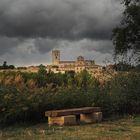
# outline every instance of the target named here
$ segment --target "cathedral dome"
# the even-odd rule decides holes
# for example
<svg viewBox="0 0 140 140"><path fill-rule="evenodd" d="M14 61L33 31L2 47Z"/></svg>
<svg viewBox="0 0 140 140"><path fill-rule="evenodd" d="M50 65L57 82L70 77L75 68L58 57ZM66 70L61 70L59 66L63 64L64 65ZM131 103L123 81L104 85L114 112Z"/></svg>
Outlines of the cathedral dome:
<svg viewBox="0 0 140 140"><path fill-rule="evenodd" d="M77 59L77 61L84 61L84 57L82 56L78 56Z"/></svg>

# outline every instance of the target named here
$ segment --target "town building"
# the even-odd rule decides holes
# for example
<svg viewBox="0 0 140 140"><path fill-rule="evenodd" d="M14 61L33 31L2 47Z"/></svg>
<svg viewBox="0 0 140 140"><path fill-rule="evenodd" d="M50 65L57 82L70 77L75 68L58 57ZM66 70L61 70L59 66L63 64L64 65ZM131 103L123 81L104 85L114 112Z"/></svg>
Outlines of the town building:
<svg viewBox="0 0 140 140"><path fill-rule="evenodd" d="M102 66L95 64L95 61L93 60L84 60L86 59L82 56L78 56L77 59L78 60L72 61L61 61L60 56L60 50L53 50L52 53L52 64L47 66L48 70L53 71L55 73L60 73L58 72L63 73L73 71L73 72L78 73L82 71L83 70L87 70L89 73L94 74L96 73L97 74L101 72L102 70Z"/></svg>

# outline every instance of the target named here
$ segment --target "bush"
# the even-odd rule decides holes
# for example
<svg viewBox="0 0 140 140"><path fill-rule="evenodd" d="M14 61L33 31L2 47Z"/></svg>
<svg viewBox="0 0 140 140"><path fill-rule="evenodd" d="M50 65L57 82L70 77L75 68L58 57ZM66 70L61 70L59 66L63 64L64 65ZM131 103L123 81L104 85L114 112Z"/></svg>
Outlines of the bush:
<svg viewBox="0 0 140 140"><path fill-rule="evenodd" d="M121 73L113 78L111 82L110 83L110 93L112 102L112 106L114 109L115 113L123 114L126 113L140 113L140 80L140 73L134 73L130 72L132 73Z"/></svg>
<svg viewBox="0 0 140 140"><path fill-rule="evenodd" d="M57 91L49 90L48 90L44 88L37 89L32 91L27 88L23 88L23 90L22 91L12 87L0 87L0 93L1 91L0 98L0 123L2 124L6 124L21 121L29 121L38 120L38 121L44 118L44 112L48 110L57 109L64 109L69 108L80 107L91 106L93 101L90 94L82 92L78 89L57 89Z"/></svg>
<svg viewBox="0 0 140 140"><path fill-rule="evenodd" d="M84 71L78 74L72 74L68 73L64 74L45 73L46 75L45 77L43 73L45 72L44 70L37 73L32 73L10 72L6 72L0 73L0 124L6 124L13 123L21 121L23 122L30 121L39 121L44 119L44 112L48 110L59 109L73 108L80 107L93 106L97 106L101 107L105 118L110 115L117 114L132 113L130 114L136 113L140 113L140 73L120 73L115 76L109 81L102 85L98 81L98 80L93 77L88 73Z"/></svg>
<svg viewBox="0 0 140 140"><path fill-rule="evenodd" d="M93 89L95 88L94 84L89 84L85 91L82 84L78 84L78 87L74 84L76 80L75 80L77 77L73 75L69 74L58 74L50 73L46 74L46 76L43 74L45 72L43 69L43 73L40 70L39 73L34 74L32 73L10 72L5 72L0 74L0 80L1 78L0 85L0 124L6 124L13 123L19 121L29 121L38 120L38 121L44 118L44 112L48 110L69 108L85 106L91 106L93 101L92 94L92 92L89 92L91 87ZM73 80L70 87L69 85L69 79L73 79ZM96 79L90 79L91 83L95 83L91 81ZM90 82L87 78L86 81ZM83 77L86 78L86 75ZM77 81L80 83L80 80ZM84 83L84 79L82 80ZM95 87L98 88L100 87Z"/></svg>

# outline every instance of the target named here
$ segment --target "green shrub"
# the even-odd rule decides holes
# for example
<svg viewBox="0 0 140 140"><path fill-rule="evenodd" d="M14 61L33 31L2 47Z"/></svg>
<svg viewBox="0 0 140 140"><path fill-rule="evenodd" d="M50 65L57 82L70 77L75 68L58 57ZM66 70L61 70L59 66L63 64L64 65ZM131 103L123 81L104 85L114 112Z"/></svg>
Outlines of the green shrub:
<svg viewBox="0 0 140 140"><path fill-rule="evenodd" d="M115 112L118 113L122 114L125 113L139 113L140 111L140 78L140 73L120 73L120 74L114 77L110 83L110 92L112 103L112 107L113 107Z"/></svg>

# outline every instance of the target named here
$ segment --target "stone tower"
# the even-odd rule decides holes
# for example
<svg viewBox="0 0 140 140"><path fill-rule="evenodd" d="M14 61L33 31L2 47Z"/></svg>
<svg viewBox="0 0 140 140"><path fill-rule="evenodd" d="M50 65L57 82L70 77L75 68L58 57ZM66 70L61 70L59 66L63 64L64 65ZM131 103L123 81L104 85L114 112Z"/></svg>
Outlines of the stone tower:
<svg viewBox="0 0 140 140"><path fill-rule="evenodd" d="M53 50L52 53L52 64L55 65L59 65L60 61L60 51L58 50Z"/></svg>

